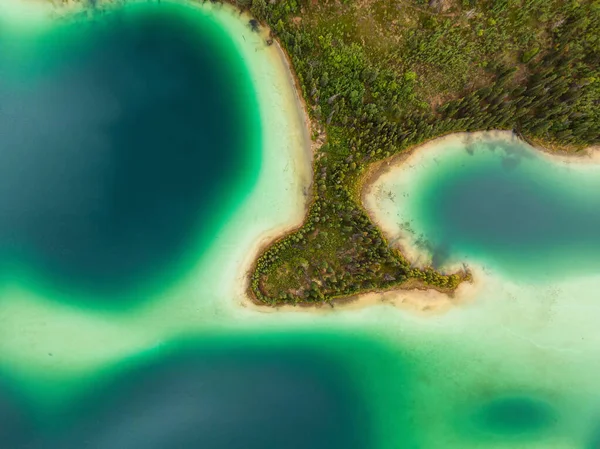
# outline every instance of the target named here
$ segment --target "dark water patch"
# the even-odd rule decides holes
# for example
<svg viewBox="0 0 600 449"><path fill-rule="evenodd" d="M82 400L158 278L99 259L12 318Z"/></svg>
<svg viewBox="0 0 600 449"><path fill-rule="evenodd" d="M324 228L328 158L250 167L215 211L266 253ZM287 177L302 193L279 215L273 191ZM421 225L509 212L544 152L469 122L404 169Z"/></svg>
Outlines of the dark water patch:
<svg viewBox="0 0 600 449"><path fill-rule="evenodd" d="M598 420L597 425L591 432L588 440L584 446L584 449L600 449L600 420Z"/></svg>
<svg viewBox="0 0 600 449"><path fill-rule="evenodd" d="M444 266L449 260L451 256L451 248L449 242L442 242L435 246L430 246L429 251L431 255L432 253L431 263L434 268L438 269Z"/></svg>
<svg viewBox="0 0 600 449"><path fill-rule="evenodd" d="M78 448L82 438L88 441L88 448L115 449L137 447L160 449L174 448L189 449L201 447L209 449L260 448L367 448L368 435L359 430L361 425L357 417L365 412L343 385L343 373L324 360L306 355L245 353L235 352L214 358L203 359L202 355L174 360L131 374L112 387L106 394L112 398L104 409L82 424L81 438L68 438L73 442L65 444L65 448Z"/></svg>
<svg viewBox="0 0 600 449"><path fill-rule="evenodd" d="M477 429L483 433L487 433L496 435L509 437L535 435L547 430L551 428L556 422L556 417L551 407L543 401L527 397L505 397L496 399L482 406L473 416L473 422Z"/></svg>
<svg viewBox="0 0 600 449"><path fill-rule="evenodd" d="M506 170L513 170L517 168L521 162L521 159L517 157L511 156L507 156L509 157L503 157L502 160L502 167Z"/></svg>
<svg viewBox="0 0 600 449"><path fill-rule="evenodd" d="M0 382L0 443L1 447L10 448L18 448L23 447L25 448L33 427L30 417L23 405L22 401L17 399L17 395L7 387L4 383Z"/></svg>
<svg viewBox="0 0 600 449"><path fill-rule="evenodd" d="M371 409L356 381L356 375L338 354L283 337L288 344L269 344L271 339L262 340L251 337L250 341L209 339L203 343L178 344L161 350L162 357L123 368L92 385L92 393L76 400L75 404L41 420L34 431L25 436L23 444L12 445L11 449L130 449L134 448L157 449L268 449L275 448L298 449L361 449L377 447L372 424Z"/></svg>
<svg viewBox="0 0 600 449"><path fill-rule="evenodd" d="M600 198L596 193L600 187L600 170L595 178L590 172L584 174L536 156L519 142L479 142L473 155L463 152L445 158L438 164L432 165L425 178L411 195L412 206L425 237L435 249L451 242L454 257L474 256L517 278L548 280L565 273L595 273L600 267Z"/></svg>
<svg viewBox="0 0 600 449"><path fill-rule="evenodd" d="M31 74L30 65L17 84L20 66L14 64L15 58L0 58L0 71L8 72L12 81L0 84L0 269L5 271L17 261L30 267L47 283L66 289L114 298L126 292L139 299L139 288L149 282L156 284L175 277L210 240L226 216L251 189L259 169L260 127L256 99L246 68L225 30L191 6L147 4L127 6L90 21L83 20L63 27L42 44L30 46L27 58L34 60L39 52L53 59L52 70L42 64L40 72ZM71 41L78 45L63 46Z"/></svg>

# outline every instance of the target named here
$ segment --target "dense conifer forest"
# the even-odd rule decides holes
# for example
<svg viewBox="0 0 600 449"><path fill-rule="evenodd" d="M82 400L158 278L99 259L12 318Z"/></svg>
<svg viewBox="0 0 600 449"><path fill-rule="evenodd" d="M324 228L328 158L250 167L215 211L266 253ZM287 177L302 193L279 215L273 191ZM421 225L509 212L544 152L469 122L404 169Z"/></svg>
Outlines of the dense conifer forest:
<svg viewBox="0 0 600 449"><path fill-rule="evenodd" d="M500 129L516 131L531 141L557 151L575 153L600 141L600 0L286 0L239 0L258 20L268 25L290 56L313 122L313 139L322 143L315 152L313 198L303 227L277 241L258 258L251 277L250 291L258 301L269 304L321 303L363 292L396 288L430 287L450 292L470 274L466 272L443 274L431 267L418 269L391 247L361 207L360 193L365 174L379 161L389 158L425 141L453 132Z"/></svg>

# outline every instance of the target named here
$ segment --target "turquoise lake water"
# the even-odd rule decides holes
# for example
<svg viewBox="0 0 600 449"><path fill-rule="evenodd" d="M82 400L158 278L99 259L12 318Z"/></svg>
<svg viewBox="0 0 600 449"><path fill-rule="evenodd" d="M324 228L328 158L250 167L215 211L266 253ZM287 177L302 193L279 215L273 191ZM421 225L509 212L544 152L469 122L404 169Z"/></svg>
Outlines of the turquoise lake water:
<svg viewBox="0 0 600 449"><path fill-rule="evenodd" d="M538 280L545 283L573 274L588 275L597 273L600 268L600 195L600 179L597 171L583 171L566 164L557 164L518 140L511 141L499 139L474 143L461 151L451 151L436 157L436 167L426 171L416 182L419 187L411 196L407 208L434 251L434 262L441 264L450 253L456 259L473 258L487 264L515 279Z"/></svg>
<svg viewBox="0 0 600 449"><path fill-rule="evenodd" d="M204 18L201 25L179 8L138 5L115 11L93 21L78 21L51 29L32 40L7 37L8 49L0 53L0 132L3 150L0 156L0 264L2 273L23 265L46 283L67 291L89 290L106 303L129 292L134 300L140 288L150 280L156 289L157 280L170 281L189 265L190 248L207 247L223 220L253 186L260 164L260 122L256 109L255 94L244 65L235 59L235 50L224 30Z"/></svg>
<svg viewBox="0 0 600 449"><path fill-rule="evenodd" d="M548 161L520 142L491 138L438 147L411 175L408 187L386 186L397 199L384 205L395 221L407 222L437 263L464 261L487 266L486 284L471 301L436 315L418 315L386 304L355 310L262 313L234 300L236 276L224 274L258 237L281 222L273 218L295 200L292 182L280 183L278 176L294 172L291 142L302 120L270 126L292 106L281 93L292 88L265 67L273 63L261 38L249 29L246 16L226 7L165 1L131 3L67 20L53 20L28 30L0 28L0 130L0 447L11 449L273 449L401 449L596 448L600 439L600 401L596 380L600 374L600 342L596 336L598 245L598 170Z"/></svg>

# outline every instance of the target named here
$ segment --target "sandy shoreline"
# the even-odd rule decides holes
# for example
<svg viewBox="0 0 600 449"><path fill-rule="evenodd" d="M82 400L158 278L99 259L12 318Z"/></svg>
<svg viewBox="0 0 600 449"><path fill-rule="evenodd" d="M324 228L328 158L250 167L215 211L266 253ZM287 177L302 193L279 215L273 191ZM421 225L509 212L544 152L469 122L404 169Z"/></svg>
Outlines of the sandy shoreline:
<svg viewBox="0 0 600 449"><path fill-rule="evenodd" d="M236 287L234 297L237 304L244 308L262 311L273 310L273 308L256 302L249 293L251 277L258 258L264 251L276 241L301 227L305 220L312 197L312 170L313 154L311 136L311 122L304 99L301 95L301 87L293 69L290 57L275 37L271 46L265 45L264 51L268 52L269 59L277 74L276 87L284 96L289 96L293 103L293 110L280 111L290 115L290 119L301 132L302 143L294 148L292 156L294 160L292 170L301 187L301 195L296 195L294 208L296 212L292 218L285 223L262 232L254 238L250 248L246 251L236 270ZM270 35L270 29L262 25L260 33L265 43ZM249 20L253 17L246 13L239 15L245 20ZM237 9L230 5L224 5L238 13ZM269 158L269 153L264 155Z"/></svg>

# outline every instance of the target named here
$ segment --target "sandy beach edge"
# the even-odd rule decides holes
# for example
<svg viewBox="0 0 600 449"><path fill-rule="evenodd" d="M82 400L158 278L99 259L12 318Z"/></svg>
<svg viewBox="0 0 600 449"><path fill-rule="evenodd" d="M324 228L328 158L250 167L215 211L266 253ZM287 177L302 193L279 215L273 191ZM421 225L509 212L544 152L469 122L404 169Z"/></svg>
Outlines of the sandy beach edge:
<svg viewBox="0 0 600 449"><path fill-rule="evenodd" d="M283 239L301 228L304 223L310 207L313 201L313 166L314 150L311 135L313 125L308 111L308 107L301 93L302 89L300 82L294 70L290 57L280 43L277 38L273 38L273 42L268 51L272 52L273 64L280 67L278 71L283 70L283 77L286 81L287 87L294 97L295 109L298 124L302 127L303 138L302 151L294 156L300 166L308 164L308 173L301 174L300 182L303 188L304 194L297 208L298 214L286 223L262 232L255 240L240 265L238 280L239 289L235 295L241 307L263 312L272 312L280 309L262 303L256 299L251 288L251 278L261 254L276 242ZM270 29L264 25L261 32L266 35L270 34Z"/></svg>
<svg viewBox="0 0 600 449"><path fill-rule="evenodd" d="M465 147L484 140L506 141L512 143L517 141L529 146L540 156L555 163L585 166L595 166L600 165L600 152L597 147L590 147L584 150L571 154L555 152L533 144L521 138L518 134L508 130L496 130L492 131L483 131L451 133L425 141L389 158L377 162L368 167L359 186L361 204L371 219L381 229L388 240L393 241L402 240L402 236L392 235L391 224L386 222L377 212L374 201L381 192L377 192L380 185L390 176L397 176L399 170L417 166L424 159L433 157L430 153L435 151L442 147L455 146L459 145ZM412 261L418 260L423 255L422 251L407 246L401 248L402 254ZM457 266L451 268L461 268Z"/></svg>

